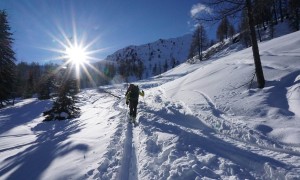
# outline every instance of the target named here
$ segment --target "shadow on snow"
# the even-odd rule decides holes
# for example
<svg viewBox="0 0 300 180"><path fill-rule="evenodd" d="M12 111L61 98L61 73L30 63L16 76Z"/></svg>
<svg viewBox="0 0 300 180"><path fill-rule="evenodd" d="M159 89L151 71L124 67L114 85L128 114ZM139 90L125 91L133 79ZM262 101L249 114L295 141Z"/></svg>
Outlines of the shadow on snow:
<svg viewBox="0 0 300 180"><path fill-rule="evenodd" d="M270 94L267 99L267 103L271 106L279 109L279 112L284 115L290 116L294 116L294 113L289 110L289 104L287 94L288 91L287 88L293 86L291 85L299 83L299 79L296 83L295 80L298 75L299 75L300 71L296 71L294 72L289 74L278 81L271 81L267 82L267 86L272 87L270 86L274 86L274 87L267 91L271 93Z"/></svg>
<svg viewBox="0 0 300 180"><path fill-rule="evenodd" d="M186 152L194 152L198 148L205 152L211 153L223 158L229 160L234 163L241 166L245 171L239 173L240 178L254 178L248 171L253 171L259 174L265 174L264 167L267 163L274 167L279 167L284 169L288 169L292 168L288 165L272 158L254 153L237 147L213 135L215 131L203 123L197 118L191 115L185 115L179 112L176 112L176 109L171 109L172 114L164 108L158 111L150 110L149 106L145 108L144 112L152 114L155 118L151 121L147 120L145 117L141 116L140 123L145 126L144 130L150 132L148 129L151 129L151 132L158 132L173 134L178 137L178 141L176 146L176 150L179 156L184 156ZM188 130L189 129L199 130L200 134L197 134L192 131ZM193 178L197 177L197 174L193 174L187 178ZM215 174L217 176L211 176L214 178L220 176ZM153 133L148 133L149 136ZM187 130L184 128L188 128Z"/></svg>
<svg viewBox="0 0 300 180"><path fill-rule="evenodd" d="M39 117L46 107L50 106L52 104L50 101L46 100L47 101L33 101L29 103L19 107L16 104L16 107L13 106L2 110L0 111L2 115L0 122L1 129L0 130L0 135L20 125L23 125Z"/></svg>
<svg viewBox="0 0 300 180"><path fill-rule="evenodd" d="M86 152L88 150L88 146L85 144L74 144L71 142L65 142L69 137L71 135L76 133L80 131L80 126L77 120L66 120L64 121L55 121L51 122L41 123L35 126L32 130L37 134L37 138L35 142L30 146L23 151L16 154L7 158L2 161L5 165L0 171L0 176L2 176L10 171L14 171L7 179L40 179L43 173L56 158L62 157L74 151ZM67 178L70 175L66 174Z"/></svg>

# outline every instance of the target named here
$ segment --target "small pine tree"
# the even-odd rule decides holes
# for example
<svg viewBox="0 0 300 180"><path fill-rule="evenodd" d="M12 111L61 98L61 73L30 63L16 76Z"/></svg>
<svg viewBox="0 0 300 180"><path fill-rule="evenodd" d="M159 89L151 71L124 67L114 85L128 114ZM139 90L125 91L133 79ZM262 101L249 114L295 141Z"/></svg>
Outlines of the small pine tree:
<svg viewBox="0 0 300 180"><path fill-rule="evenodd" d="M13 39L11 38L12 34L11 32L10 34L10 27L7 20L7 15L5 11L1 10L0 11L0 108L4 107L12 96L14 91L15 73L16 67L15 62L15 58L14 56L15 54L12 48Z"/></svg>
<svg viewBox="0 0 300 180"><path fill-rule="evenodd" d="M44 112L44 116L46 116L44 121L58 120L62 120L74 118L78 117L80 113L80 109L74 105L77 101L76 95L78 91L77 86L76 80L68 78L66 80L62 80L61 86L59 88L58 92L58 96L56 100L53 104L53 108L49 110Z"/></svg>

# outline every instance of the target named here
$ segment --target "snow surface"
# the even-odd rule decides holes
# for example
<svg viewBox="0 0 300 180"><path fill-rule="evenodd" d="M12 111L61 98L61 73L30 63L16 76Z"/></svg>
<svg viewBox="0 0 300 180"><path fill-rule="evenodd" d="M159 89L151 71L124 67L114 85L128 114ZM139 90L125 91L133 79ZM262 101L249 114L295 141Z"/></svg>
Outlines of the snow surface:
<svg viewBox="0 0 300 180"><path fill-rule="evenodd" d="M21 100L14 106L0 109L0 179L129 179L238 179L300 179L300 89L300 31L259 44L261 57L266 80L266 88L257 90L255 82L250 86L253 76L254 68L251 49L246 49L223 57L220 53L221 58L192 65L185 63L159 76L142 81L136 83L145 91L145 97L140 99L138 110L138 126L134 126L128 122L127 114L128 110L125 104L124 95L126 90L123 84L100 87L101 90L93 89L83 90L79 95L82 114L80 118L67 121L43 122L42 112L51 106L51 101L40 101L36 99ZM120 100L104 91L123 97Z"/></svg>

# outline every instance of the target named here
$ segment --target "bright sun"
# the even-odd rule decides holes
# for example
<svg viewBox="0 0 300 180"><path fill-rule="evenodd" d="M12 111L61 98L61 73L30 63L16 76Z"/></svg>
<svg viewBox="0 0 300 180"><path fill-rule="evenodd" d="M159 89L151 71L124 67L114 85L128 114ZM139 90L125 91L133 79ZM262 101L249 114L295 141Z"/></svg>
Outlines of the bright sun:
<svg viewBox="0 0 300 180"><path fill-rule="evenodd" d="M67 59L72 63L76 65L81 65L87 62L88 57L87 53L84 48L83 48L79 46L70 46L72 47L67 47L65 52L66 56Z"/></svg>
<svg viewBox="0 0 300 180"><path fill-rule="evenodd" d="M62 39L59 38L52 34L50 34L53 39L53 42L58 43L60 48L58 49L51 48L47 50L55 52L59 55L54 59L64 62L57 68L57 72L62 69L68 69L69 75L74 75L78 81L80 87L80 78L88 79L91 84L96 85L96 83L93 79L92 74L91 76L90 71L93 71L93 74L98 74L104 78L107 78L105 74L101 71L92 65L90 61L101 60L93 56L95 54L105 50L105 48L93 50L89 49L99 40L99 37L93 37L93 41L87 42L86 43L87 37L83 37L80 39L76 33L76 29L74 24L74 32L73 36L69 37L65 33L62 28L58 27L61 32Z"/></svg>

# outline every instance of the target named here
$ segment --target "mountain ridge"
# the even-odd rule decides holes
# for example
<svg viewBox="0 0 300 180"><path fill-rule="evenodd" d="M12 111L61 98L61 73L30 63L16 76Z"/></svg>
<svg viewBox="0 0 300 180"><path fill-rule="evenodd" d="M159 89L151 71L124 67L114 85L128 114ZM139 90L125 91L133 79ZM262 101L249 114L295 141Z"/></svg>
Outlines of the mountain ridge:
<svg viewBox="0 0 300 180"><path fill-rule="evenodd" d="M140 45L130 45L124 48L120 49L116 51L112 54L107 56L105 59L106 62L111 62L115 64L119 67L122 63L126 62L126 64L134 66L138 64L138 63L142 63L143 67L143 72L141 78L135 78L133 74L128 74L130 80L134 80L146 78L156 75L160 74L186 61L190 47L192 39L192 34L186 34L180 37L165 39L159 39L153 42Z"/></svg>

